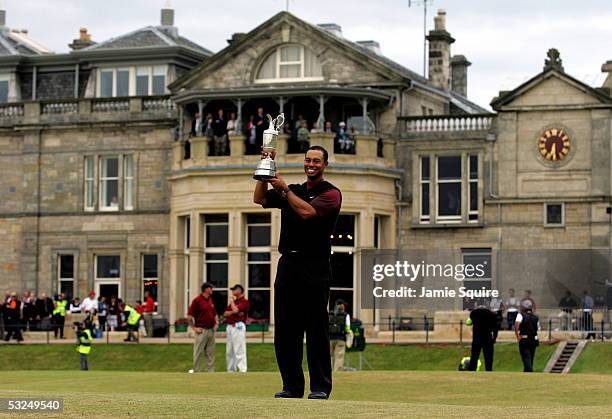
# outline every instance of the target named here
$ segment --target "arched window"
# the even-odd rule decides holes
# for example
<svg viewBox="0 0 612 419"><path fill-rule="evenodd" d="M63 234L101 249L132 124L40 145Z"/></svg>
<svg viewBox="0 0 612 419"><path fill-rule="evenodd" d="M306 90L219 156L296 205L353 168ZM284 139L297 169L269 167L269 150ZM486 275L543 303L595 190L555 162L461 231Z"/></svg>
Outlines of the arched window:
<svg viewBox="0 0 612 419"><path fill-rule="evenodd" d="M320 62L317 57L311 50L300 45L284 45L271 52L262 63L258 71L256 81L262 83L278 82L301 81L314 81L323 80Z"/></svg>

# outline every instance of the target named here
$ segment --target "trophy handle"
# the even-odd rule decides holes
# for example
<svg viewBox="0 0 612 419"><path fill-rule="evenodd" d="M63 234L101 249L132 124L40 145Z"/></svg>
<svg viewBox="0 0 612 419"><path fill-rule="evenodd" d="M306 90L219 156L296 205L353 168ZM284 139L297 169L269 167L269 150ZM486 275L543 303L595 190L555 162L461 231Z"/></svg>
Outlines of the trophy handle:
<svg viewBox="0 0 612 419"><path fill-rule="evenodd" d="M275 122L276 130L279 131L281 127L284 123L285 121L284 117L284 113L280 113L275 120Z"/></svg>

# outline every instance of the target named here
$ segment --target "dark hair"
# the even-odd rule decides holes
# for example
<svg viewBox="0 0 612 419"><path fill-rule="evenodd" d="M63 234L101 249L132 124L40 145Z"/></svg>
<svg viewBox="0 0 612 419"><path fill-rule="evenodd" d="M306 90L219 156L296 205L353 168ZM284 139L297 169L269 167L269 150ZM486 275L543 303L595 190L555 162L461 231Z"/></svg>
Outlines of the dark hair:
<svg viewBox="0 0 612 419"><path fill-rule="evenodd" d="M323 155L324 159L324 163L328 161L328 154L327 150L323 147L318 145L314 145L314 146L309 147L307 151L314 150L321 151Z"/></svg>
<svg viewBox="0 0 612 419"><path fill-rule="evenodd" d="M203 283L201 287L201 291L203 292L207 289L209 288L213 288L213 285L210 283L207 282Z"/></svg>

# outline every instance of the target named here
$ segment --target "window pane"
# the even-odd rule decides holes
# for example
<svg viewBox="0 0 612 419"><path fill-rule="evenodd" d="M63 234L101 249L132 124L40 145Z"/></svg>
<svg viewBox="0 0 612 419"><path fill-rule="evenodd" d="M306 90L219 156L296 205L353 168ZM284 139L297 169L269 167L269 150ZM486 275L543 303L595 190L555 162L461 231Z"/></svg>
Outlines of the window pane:
<svg viewBox="0 0 612 419"><path fill-rule="evenodd" d="M120 278L120 256L97 256L97 265L96 278Z"/></svg>
<svg viewBox="0 0 612 419"><path fill-rule="evenodd" d="M138 75L136 78L136 95L139 96L145 96L149 94L149 78L148 74L146 75Z"/></svg>
<svg viewBox="0 0 612 419"><path fill-rule="evenodd" d="M102 189L103 203L104 207L109 207L118 208L118 180L103 180L102 183Z"/></svg>
<svg viewBox="0 0 612 419"><path fill-rule="evenodd" d="M143 278L158 278L158 258L157 254L151 254L149 255L143 255Z"/></svg>
<svg viewBox="0 0 612 419"><path fill-rule="evenodd" d="M430 198L429 193L429 184L422 184L421 193L421 215L429 215L430 213L430 209L429 202Z"/></svg>
<svg viewBox="0 0 612 419"><path fill-rule="evenodd" d="M442 183L438 185L439 189L439 194L438 198L439 206L439 215L444 216L457 216L461 215L461 183Z"/></svg>
<svg viewBox="0 0 612 419"><path fill-rule="evenodd" d="M90 208L94 207L94 181L89 179L86 183L86 205L89 209Z"/></svg>
<svg viewBox="0 0 612 419"><path fill-rule="evenodd" d="M74 295L73 296L74 282L72 281L60 281L60 293L64 293L66 298L68 301L72 300Z"/></svg>
<svg viewBox="0 0 612 419"><path fill-rule="evenodd" d="M449 157L438 157L438 179L461 179L461 156L451 156Z"/></svg>
<svg viewBox="0 0 612 419"><path fill-rule="evenodd" d="M421 179L424 180L429 180L430 178L430 161L429 157L422 157L421 160Z"/></svg>
<svg viewBox="0 0 612 419"><path fill-rule="evenodd" d="M477 179L478 177L478 157L473 155L471 156L470 157L470 179Z"/></svg>
<svg viewBox="0 0 612 419"><path fill-rule="evenodd" d="M7 102L8 100L8 88L9 84L8 81L4 80L2 81L0 81L0 102Z"/></svg>
<svg viewBox="0 0 612 419"><path fill-rule="evenodd" d="M118 177L118 158L114 157L116 158L103 158L102 176L106 178L114 178Z"/></svg>
<svg viewBox="0 0 612 419"><path fill-rule="evenodd" d="M153 95L162 95L166 93L165 89L166 89L166 81L165 75L160 75L162 76L155 75L157 76L153 76L153 79L152 90Z"/></svg>
<svg viewBox="0 0 612 419"><path fill-rule="evenodd" d="M319 61L317 57L310 49L304 48L304 77L319 77L322 75L321 70L321 66Z"/></svg>
<svg viewBox="0 0 612 419"><path fill-rule="evenodd" d="M206 225L206 247L227 247L228 243L228 225L221 225Z"/></svg>
<svg viewBox="0 0 612 419"><path fill-rule="evenodd" d="M65 278L74 279L74 255L60 255L59 261L60 263L60 278Z"/></svg>
<svg viewBox="0 0 612 419"><path fill-rule="evenodd" d="M248 252L248 261L251 262L261 262L270 261L270 253L265 252L257 253L250 252L249 254Z"/></svg>
<svg viewBox="0 0 612 419"><path fill-rule="evenodd" d="M206 260L209 261L227 261L228 259L228 254L226 253L206 253Z"/></svg>
<svg viewBox="0 0 612 419"><path fill-rule="evenodd" d="M222 288L226 289L228 285L228 277L227 279L228 271L228 263L206 263L206 281L212 284L216 288Z"/></svg>
<svg viewBox="0 0 612 419"><path fill-rule="evenodd" d="M281 65L280 68L280 78L296 78L300 77L301 64L293 64L291 65Z"/></svg>
<svg viewBox="0 0 612 419"><path fill-rule="evenodd" d="M264 264L248 264L248 287L270 287L270 263Z"/></svg>
<svg viewBox="0 0 612 419"><path fill-rule="evenodd" d="M483 275L479 275L475 272L469 272L469 276L466 272L466 278L485 278L490 279L492 274L491 267L491 254L474 254L464 253L463 257L463 261L464 265L472 265L474 266L479 265L483 265L481 270L485 271Z"/></svg>
<svg viewBox="0 0 612 419"><path fill-rule="evenodd" d="M478 209L478 187L477 182L470 182L470 210L473 211L477 211Z"/></svg>
<svg viewBox="0 0 612 419"><path fill-rule="evenodd" d="M214 289L212 295L213 301L216 311L219 316L222 316L225 310L228 305L228 290L220 290Z"/></svg>
<svg viewBox="0 0 612 419"><path fill-rule="evenodd" d="M272 79L276 78L276 64L277 52L274 52L267 58L260 68L257 79Z"/></svg>
<svg viewBox="0 0 612 419"><path fill-rule="evenodd" d="M248 228L248 246L269 246L271 241L270 234L270 226L250 225Z"/></svg>
<svg viewBox="0 0 612 419"><path fill-rule="evenodd" d="M261 320L265 320L269 322L270 318L270 291L262 290L249 290L248 297L250 306L249 313L249 317L254 319Z"/></svg>
<svg viewBox="0 0 612 419"><path fill-rule="evenodd" d="M547 204L546 208L547 210L547 224L562 224L562 205L558 204Z"/></svg>
<svg viewBox="0 0 612 419"><path fill-rule="evenodd" d="M330 259L331 264L332 278L331 277L330 287L353 288L353 255L348 253L333 252Z"/></svg>
<svg viewBox="0 0 612 419"><path fill-rule="evenodd" d="M300 61L300 55L301 47L297 46L287 46L281 48L281 62L294 61Z"/></svg>
<svg viewBox="0 0 612 419"><path fill-rule="evenodd" d="M130 74L129 70L117 70L117 96L129 96L129 82Z"/></svg>
<svg viewBox="0 0 612 419"><path fill-rule="evenodd" d="M227 223L228 221L228 214L208 214L204 216L204 219L205 223Z"/></svg>
<svg viewBox="0 0 612 419"><path fill-rule="evenodd" d="M102 71L100 75L100 97L112 97L113 74L113 70L107 71Z"/></svg>
<svg viewBox="0 0 612 419"><path fill-rule="evenodd" d="M159 281L155 279L149 279L144 281L143 288L143 292L147 292L148 291L155 302L159 301L158 300L158 289Z"/></svg>
<svg viewBox="0 0 612 419"><path fill-rule="evenodd" d="M355 216L348 214L341 214L338 218L331 241L332 246L354 246L355 239L354 235L355 223Z"/></svg>
<svg viewBox="0 0 612 419"><path fill-rule="evenodd" d="M268 213L259 213L257 214L247 214L247 224L269 224L270 222L270 214Z"/></svg>

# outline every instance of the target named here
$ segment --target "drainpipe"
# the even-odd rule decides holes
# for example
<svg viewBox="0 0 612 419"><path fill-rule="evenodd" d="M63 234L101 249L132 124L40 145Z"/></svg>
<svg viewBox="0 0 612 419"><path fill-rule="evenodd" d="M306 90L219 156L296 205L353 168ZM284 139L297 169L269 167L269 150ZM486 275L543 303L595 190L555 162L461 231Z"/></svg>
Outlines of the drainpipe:
<svg viewBox="0 0 612 419"><path fill-rule="evenodd" d="M501 224L502 220L501 211L501 204L498 200L497 205L497 229L498 259L496 265L496 272L498 280L498 287L503 289L501 279L502 281L501 270L502 266L501 259L502 237ZM494 144L496 140L496 133L488 133L486 138L490 145L489 172L488 180L489 188L489 194L492 199L499 199L499 195L493 192L493 172Z"/></svg>
<svg viewBox="0 0 612 419"><path fill-rule="evenodd" d="M396 194L396 198L398 202L397 210L396 231L396 249L401 243L401 226L402 210L403 188L401 184L401 180L396 178L395 182Z"/></svg>

